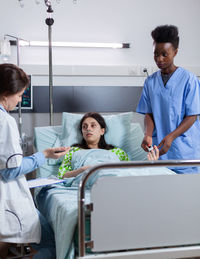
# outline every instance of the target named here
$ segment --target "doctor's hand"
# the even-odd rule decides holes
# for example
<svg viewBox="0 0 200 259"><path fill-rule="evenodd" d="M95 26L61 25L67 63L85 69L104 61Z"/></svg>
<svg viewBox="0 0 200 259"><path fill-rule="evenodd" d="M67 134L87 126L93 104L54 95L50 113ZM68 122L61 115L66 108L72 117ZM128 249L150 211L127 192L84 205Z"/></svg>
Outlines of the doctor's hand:
<svg viewBox="0 0 200 259"><path fill-rule="evenodd" d="M142 142L141 147L147 152L148 152L148 148L147 147L152 145L152 137L150 136L145 135Z"/></svg>
<svg viewBox="0 0 200 259"><path fill-rule="evenodd" d="M168 152L168 150L169 150L174 139L170 134L166 136L165 136L158 146L157 146L160 150L160 156Z"/></svg>
<svg viewBox="0 0 200 259"><path fill-rule="evenodd" d="M43 153L45 157L46 158L50 158L57 159L63 156L67 153L69 152L70 148L71 147L56 147L54 148L49 148L43 151Z"/></svg>

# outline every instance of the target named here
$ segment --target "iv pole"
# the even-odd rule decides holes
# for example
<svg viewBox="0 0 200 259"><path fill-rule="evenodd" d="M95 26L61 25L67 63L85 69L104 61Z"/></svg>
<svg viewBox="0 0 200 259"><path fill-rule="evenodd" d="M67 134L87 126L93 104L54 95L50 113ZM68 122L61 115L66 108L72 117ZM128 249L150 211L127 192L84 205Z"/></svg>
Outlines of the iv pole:
<svg viewBox="0 0 200 259"><path fill-rule="evenodd" d="M47 12L49 16L45 21L48 26L48 32L49 50L49 97L50 121L50 126L54 125L53 124L53 80L52 63L52 29L51 25L52 26L54 22L54 20L51 16L51 15L53 12L51 5L51 1L49 0L45 0L45 4L48 8L47 7Z"/></svg>

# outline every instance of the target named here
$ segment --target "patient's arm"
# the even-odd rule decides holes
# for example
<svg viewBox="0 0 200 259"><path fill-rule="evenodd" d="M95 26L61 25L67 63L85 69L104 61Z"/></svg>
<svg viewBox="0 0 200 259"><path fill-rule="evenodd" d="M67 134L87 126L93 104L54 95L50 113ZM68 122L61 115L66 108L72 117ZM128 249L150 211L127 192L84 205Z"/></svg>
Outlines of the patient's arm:
<svg viewBox="0 0 200 259"><path fill-rule="evenodd" d="M66 178L75 177L86 170L87 169L91 167L92 166L87 166L89 165L85 166L84 166L78 169L66 172L62 177L62 178Z"/></svg>
<svg viewBox="0 0 200 259"><path fill-rule="evenodd" d="M74 153L75 152L81 149L78 147L71 147L71 148L68 153L64 156L62 163L59 168L58 171L58 177L62 179L65 173L70 172L68 171L72 171L72 164L71 166L72 157Z"/></svg>

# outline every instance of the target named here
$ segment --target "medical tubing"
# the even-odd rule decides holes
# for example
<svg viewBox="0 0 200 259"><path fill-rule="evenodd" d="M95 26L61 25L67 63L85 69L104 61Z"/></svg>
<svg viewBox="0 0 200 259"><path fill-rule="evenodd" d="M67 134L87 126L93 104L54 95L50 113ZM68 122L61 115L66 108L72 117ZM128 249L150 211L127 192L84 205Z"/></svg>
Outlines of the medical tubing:
<svg viewBox="0 0 200 259"><path fill-rule="evenodd" d="M158 161L137 161L123 162L125 161L114 163L103 163L99 165L93 167L89 169L88 173L83 175L79 184L78 195L78 234L79 248L78 246L79 256L81 257L85 256L85 189L86 183L89 177L98 170L101 169L122 168L128 168L133 167L137 168L146 167L163 167L168 166L172 167L187 166L200 166L200 160L160 160Z"/></svg>

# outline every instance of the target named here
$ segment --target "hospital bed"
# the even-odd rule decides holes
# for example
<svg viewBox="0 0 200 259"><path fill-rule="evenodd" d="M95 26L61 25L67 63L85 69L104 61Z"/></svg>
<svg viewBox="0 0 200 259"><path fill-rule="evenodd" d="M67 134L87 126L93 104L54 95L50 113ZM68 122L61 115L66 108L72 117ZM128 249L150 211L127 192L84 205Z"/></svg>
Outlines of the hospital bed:
<svg viewBox="0 0 200 259"><path fill-rule="evenodd" d="M95 166L73 185L61 184L47 186L36 190L36 202L39 209L51 224L55 234L57 254L57 259L66 258L139 258L183 258L200 257L200 190L199 186L200 180L200 175L177 175L167 168L168 164L175 166L186 165L190 166L199 165L199 161L170 161L169 164L164 161L150 162L146 161L146 154L140 147L143 133L139 123L132 123L132 113L118 115L107 115L108 133L115 129L114 135L107 136L107 142L121 147L127 152L132 161L127 162L103 164ZM75 134L79 120L83 115L63 113L62 126L39 127L35 128L35 148L40 151L50 146L68 145L78 141L79 136ZM56 174L61 161L49 160L47 164L36 171L38 177L46 177ZM96 181L90 181L92 175L96 175L97 171L101 173L102 169L110 172L104 177L96 177ZM130 173L122 173L118 170L121 166Z"/></svg>

